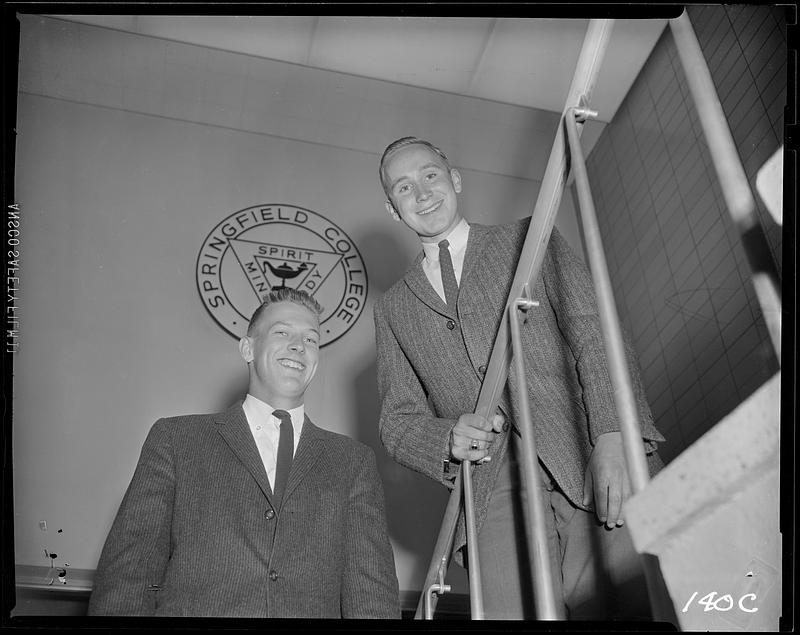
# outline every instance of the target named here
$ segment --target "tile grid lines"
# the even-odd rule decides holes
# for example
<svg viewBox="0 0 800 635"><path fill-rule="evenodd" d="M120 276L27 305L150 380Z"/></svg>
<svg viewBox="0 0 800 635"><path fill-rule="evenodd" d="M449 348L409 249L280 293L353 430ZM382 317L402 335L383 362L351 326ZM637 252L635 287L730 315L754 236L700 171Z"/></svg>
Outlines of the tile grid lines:
<svg viewBox="0 0 800 635"><path fill-rule="evenodd" d="M757 78L753 70L750 60L746 57L745 53L749 45L760 31L767 18L771 19L771 13L753 34L747 44L743 44L738 38L739 33L735 33L741 48L742 56L746 63L748 76L752 79L752 84L757 84ZM754 196L756 204L756 211L763 225L765 220L769 220L768 214L758 198ZM765 102L764 93L760 91L755 91L755 101L760 103L764 112L769 112L770 105ZM762 122L756 120L749 130L740 132L739 139L747 139ZM780 27L776 23L764 39L768 41L775 41L776 32L780 35ZM771 254L778 270L782 270L776 259L777 245L773 245L770 239ZM732 112L739 104L730 105L723 101L723 105L727 106L726 110ZM743 163L747 164L752 153L745 153L742 157ZM748 176L753 181L756 175L750 169ZM778 70L773 74L772 79L780 72L783 67L779 66ZM776 134L776 138L780 140L783 136ZM771 121L770 126L775 130ZM776 49L780 46L772 46Z"/></svg>
<svg viewBox="0 0 800 635"><path fill-rule="evenodd" d="M780 83L785 84L787 72L787 56L782 56L778 64L775 65L775 69L772 74L765 78L767 87L768 86L776 85L775 84L779 75L783 75L783 81ZM785 44L784 46L784 52L785 50Z"/></svg>
<svg viewBox="0 0 800 635"><path fill-rule="evenodd" d="M665 344L662 342L662 351L669 349L680 335L682 329L678 329L669 342ZM666 150L668 161L667 161L674 178L675 171L672 154L667 146ZM656 119L663 134L664 125L662 121L658 108L654 108ZM672 409L674 412L674 407L676 403L676 396L673 392L672 387L672 382L670 382L669 390L672 403ZM646 88L646 89L650 97L651 103L655 103L654 94L653 96L652 88L648 82ZM659 228L659 234L662 244L665 244L663 232L659 222L657 221ZM669 118L668 125L670 125L677 115L673 110L672 116ZM670 268L670 272L674 278L674 271L672 271L672 264L668 257L667 261ZM679 429L683 432L679 421L675 421L675 423ZM695 376L698 376L696 365L693 362L695 372ZM682 391L682 394L677 396L679 400L686 391ZM662 336L659 332L659 341L662 340ZM682 196L679 191L679 196L681 197L681 201L683 204ZM674 101L674 93L670 102ZM639 153L641 156L641 151L639 148ZM694 242L694 237L692 234L692 239ZM684 330L686 326L682 324ZM670 58L670 64L673 62ZM691 227L690 229L690 236L691 234ZM659 94L663 94L663 90L662 92ZM671 104L667 104L668 107ZM638 148L638 142L637 144L637 150Z"/></svg>
<svg viewBox="0 0 800 635"><path fill-rule="evenodd" d="M742 56L743 51L735 35L732 35L730 45L727 54L732 61L729 68L709 66L720 101L724 103L727 99L739 89L746 94L747 83L744 82L742 76L743 67L746 66L746 61Z"/></svg>
<svg viewBox="0 0 800 635"><path fill-rule="evenodd" d="M737 30L735 21L731 19L729 8L725 7L725 14L734 37L735 45L738 45L738 58L742 60L745 67L747 75L751 80L747 85L755 85L757 80L749 60L745 54L748 47L760 32L768 20L772 20L771 14L764 12L762 20L746 42L740 37L741 31ZM741 78L728 92L720 97L726 116L730 118L732 114L744 99L748 97L747 91L737 102L731 104L728 99L737 85L741 84ZM732 131L738 142L746 138L763 122L756 120L750 128L746 130L734 128ZM767 105L764 101L764 97L761 91L750 91L749 96L755 102L760 102L765 112L767 111ZM756 198L756 211L759 217L764 220L766 212ZM779 30L779 26L773 21L774 27L769 32L765 39L770 40L772 35ZM722 85L727 80L727 75L721 79L716 81L717 85ZM728 75L737 70L735 65L728 71ZM770 250L775 260L775 248ZM748 157L742 156L743 163Z"/></svg>
<svg viewBox="0 0 800 635"><path fill-rule="evenodd" d="M725 16L728 20L735 37L736 44L738 45L741 58L744 59L747 66L747 72L752 81L754 85L756 80L751 67L744 54L747 45L741 41L740 34L735 28L734 24L730 16L730 11L726 8ZM753 41L754 39L761 31L767 18L766 17L759 23L758 28L754 29L748 43ZM749 302L748 304L753 322L757 317L753 312L753 307ZM740 130L738 136L746 138L752 130L752 129L742 133ZM739 103L734 104L731 108L731 103L727 103L729 113L733 111ZM764 107L764 101L760 91L757 94L757 98ZM741 272L738 266L737 271L741 280ZM771 36L776 29L771 29L769 35ZM730 90L725 97L729 97L733 89ZM728 358L728 364L730 368L730 361ZM757 121L753 127L759 124ZM734 72L732 68L730 72ZM744 280L742 284L746 284ZM740 337L744 337L743 333ZM728 356L726 352L726 359ZM723 97L723 102L725 101Z"/></svg>
<svg viewBox="0 0 800 635"><path fill-rule="evenodd" d="M769 120L773 130L776 139L783 140L783 116L784 108L787 102L785 91L781 91L773 97L772 97L768 106L768 111ZM772 81L780 74L785 78L787 71L787 65L784 63L776 74Z"/></svg>
<svg viewBox="0 0 800 635"><path fill-rule="evenodd" d="M694 439L725 416L735 402L747 396L766 376L763 348L766 330L758 325L760 315L742 268L745 264L739 236L729 216L691 94L687 88L673 40L663 37L597 148L591 173L602 193L602 227L618 251L613 263L617 290L624 299L642 366L643 377L659 427L672 439L664 446L665 452L678 452L680 443ZM726 59L730 54L742 59L746 53L740 40L747 40L751 49L766 39L776 39L777 31L763 17L746 32L740 26L751 17L733 7L724 13L716 6L691 10L693 18L699 17L698 37L706 42L705 56L716 54L712 73L743 73L744 87L733 74L726 80L737 84L726 89L728 112L736 118L731 124L740 152L759 153L752 143L759 135L759 123L753 121L749 99L757 111L777 100L776 90L755 77L756 68L769 68L772 48L752 55L748 70ZM680 309L673 315L664 314L662 303L677 291ZM724 34L737 15L737 37ZM638 261L627 256L634 240ZM633 237L627 226L633 218ZM635 183L620 180L623 174Z"/></svg>
<svg viewBox="0 0 800 635"><path fill-rule="evenodd" d="M736 58L732 58L729 54L732 47L735 43L735 38L732 32L721 30L714 30L716 40L700 39L702 52L709 66L715 66L718 64L730 64L735 63ZM727 69L726 75L731 70Z"/></svg>
<svg viewBox="0 0 800 635"><path fill-rule="evenodd" d="M761 167L762 161L760 156L765 154L763 142L766 141L770 150L769 155L778 147L778 139L774 137L772 127L770 122L764 120L764 118L760 118L755 120L751 126L747 129L742 128L742 131L737 135L739 144L741 148L740 157L744 168L748 178L753 179L758 170L756 169ZM754 159L758 160L758 168L753 168L752 163Z"/></svg>
<svg viewBox="0 0 800 635"><path fill-rule="evenodd" d="M613 273L619 271L618 258L618 249L613 240L615 235L612 228L605 221L606 217L614 213L621 206L617 205L612 206L607 202L604 189L602 186L597 189L599 201L598 210L609 210L605 213L598 214L598 220L606 247L609 268L609 272L612 282L617 282L614 286L615 299L619 306L620 301L624 302L626 313L630 313L629 299L626 294L619 294L618 276L613 275ZM613 144L609 141L598 148L599 152L614 152ZM605 183L605 179L597 179L596 182ZM590 165L586 165L591 175L592 171ZM622 321L626 321L626 316L621 316Z"/></svg>
<svg viewBox="0 0 800 635"><path fill-rule="evenodd" d="M774 5L770 7L770 13L775 23L781 27L781 35L783 40L785 44L787 40L787 35L785 26L786 20L786 7L778 7ZM778 10L782 13L780 19L777 14Z"/></svg>
<svg viewBox="0 0 800 635"><path fill-rule="evenodd" d="M648 82L642 82L643 89L649 100L648 106L658 123L658 116L655 99L654 99L651 88ZM658 398L668 391L670 399L670 409L674 410L675 398L672 387L672 383L668 382L665 390L659 392ZM660 221L657 212L653 224L657 228L656 232L662 245L666 244L664 238ZM655 340L661 342L660 351L658 355L661 359L661 364L665 369L667 366L664 356L665 347L661 339L661 335L659 331ZM646 290L650 306L657 311L655 300L652 293L652 285L648 284ZM636 149L637 157L640 161L643 153L640 146L638 137L634 133L633 138L633 143ZM643 255L640 250L644 246L637 243L637 251L639 254L640 262L644 262L647 255ZM648 192L650 200L650 209L656 210L653 198L652 191L648 187ZM628 107L628 100L626 99L624 104L626 117L630 117L630 111ZM615 164L619 170L620 163L617 159ZM649 180L649 175L645 169L645 178ZM670 267L670 275L675 275ZM669 262L667 259L667 265L669 268Z"/></svg>
<svg viewBox="0 0 800 635"><path fill-rule="evenodd" d="M731 242L727 231L721 240L725 240L727 242L728 250L732 257L734 248ZM717 183L717 176L715 170L712 174L708 174L709 171L707 166L707 176L712 184ZM740 284L744 287L745 281L742 277L738 265L736 268L738 272ZM708 271L705 270L706 266L702 257L701 260L701 265L703 268L706 279L708 278ZM676 73L683 72L682 66L674 65L674 70ZM724 211L719 209L719 207L715 201L715 206L720 215L727 214L727 210ZM719 322L716 312L713 312L721 333L722 331L722 326ZM705 146L700 146L701 154L706 154L708 151ZM690 110L695 108L693 101L691 101L687 106ZM708 167L710 160L706 164ZM691 99L691 95L689 95L689 99ZM729 218L728 222L732 222ZM723 224L725 221L723 218Z"/></svg>
<svg viewBox="0 0 800 635"><path fill-rule="evenodd" d="M685 321L681 315L682 323L682 328L677 330L675 334L662 346L667 350L674 345L680 336L684 335L691 345L691 339L686 332L687 330ZM673 399L677 402L693 388L690 384L683 390L676 393L674 389L674 382L672 385ZM686 228L694 246L695 253L697 250L697 238L694 234L693 227L689 224L687 218L687 226ZM673 155L668 146L666 150L671 169L676 181L677 179ZM699 379L700 373L696 361L696 357L692 356L691 365L694 372L694 377ZM686 201L680 187L676 190L681 202L682 209L686 212ZM688 114L689 107L685 102L685 98L682 97L681 104L676 110L682 110ZM669 256L669 250L667 250L672 276L674 280L676 271L672 266L672 262ZM668 121L669 125L678 115L673 112ZM656 116L660 125L662 118L657 108L656 111ZM677 421L677 427L683 431L683 427L681 421ZM674 74L674 61L670 58L670 64L672 64ZM661 125L662 132L665 126ZM673 237L671 236L667 242ZM661 338L661 333L658 337ZM684 114L684 121L686 117ZM665 242L665 248L667 243Z"/></svg>
<svg viewBox="0 0 800 635"><path fill-rule="evenodd" d="M632 216L628 197L623 197L622 201L622 205L616 204L612 213L624 216L623 222L627 223L627 227L632 227ZM615 297L617 294L616 286L620 283L620 277L619 273L620 267L620 259L624 259L624 255L620 254L618 249L613 249L614 255L613 263L614 269L617 275L613 275L609 272L610 277L618 283L615 286ZM612 141L609 145L610 152L614 155L614 165L620 165L616 159L616 148ZM617 173L620 184L624 184L626 180L621 173ZM608 236L614 236L613 227L608 227L607 232ZM628 319L624 316L623 321Z"/></svg>
<svg viewBox="0 0 800 635"><path fill-rule="evenodd" d="M771 15L765 10L757 26L753 26L755 21L750 21L750 23L745 25L743 29L738 30L734 27L734 32L740 42L743 51L748 49L762 30L766 29L770 32L777 26L774 22ZM746 28L750 28L751 32L742 37L740 35ZM749 36L745 41L746 35L750 35Z"/></svg>
<svg viewBox="0 0 800 635"><path fill-rule="evenodd" d="M603 209L607 209L607 205L605 199L605 193L602 188L596 188L592 192L596 206L596 212ZM615 269L617 256L616 249L612 249L606 248L606 258L609 269ZM600 229L601 239L604 245L608 245L609 241L610 233L603 223L597 221ZM573 188L576 212L579 218L579 223L582 227L582 221L580 217L581 212L577 200L577 190ZM588 164L587 166L587 175L588 173Z"/></svg>
<svg viewBox="0 0 800 635"><path fill-rule="evenodd" d="M746 72L751 81L749 85L756 85L756 77L753 72L750 62L745 53L749 45L755 38L770 15L765 12L764 18L754 30L746 44L741 37L741 31L737 30L735 22L731 19L729 8L725 7L725 14L729 22L739 48L739 53L746 67ZM745 98L744 94L738 102L730 104L727 99L730 93L724 97L720 98L727 117L731 115ZM751 133L757 126L761 125L762 121L756 120L748 131L733 129L732 133L736 136L737 145ZM749 264L745 261L738 267L743 285L749 284L750 280ZM764 112L768 110L761 90L749 91L754 103L760 103ZM766 213L756 196L754 196L757 215L763 223ZM755 321L759 310L750 303L750 311ZM741 265L747 268L747 276L742 276ZM769 37L778 29L777 25L769 33ZM775 261L775 250L771 249L771 255ZM754 174L748 174L749 179L754 180ZM742 157L743 164L746 157Z"/></svg>
<svg viewBox="0 0 800 635"><path fill-rule="evenodd" d="M758 46L757 52L752 55L748 62L752 70L752 75L757 86L760 86L761 76L766 70L770 66L778 67L776 57L780 60L785 59L786 55L781 55L781 51L785 49L786 45L784 41L780 36L781 29L776 24L770 31L760 36L758 42L753 43Z"/></svg>

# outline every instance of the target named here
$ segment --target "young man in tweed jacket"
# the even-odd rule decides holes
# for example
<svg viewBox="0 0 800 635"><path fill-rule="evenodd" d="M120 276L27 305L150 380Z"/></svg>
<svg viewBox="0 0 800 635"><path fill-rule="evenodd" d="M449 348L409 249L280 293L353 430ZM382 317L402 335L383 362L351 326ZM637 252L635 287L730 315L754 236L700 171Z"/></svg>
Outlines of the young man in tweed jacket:
<svg viewBox="0 0 800 635"><path fill-rule="evenodd" d="M382 403L380 431L385 448L399 462L451 488L458 461L476 461L473 477L486 617L500 619L535 618L521 502L525 494L518 468L522 461L516 433L517 391L527 389L536 432L541 476L548 508L547 527L554 579L570 619L602 619L614 617L649 617L644 575L621 516L621 504L631 494L591 279L558 231L553 229L540 276L531 291L538 303L521 330L527 377L517 378L513 365L497 415L488 421L473 413L530 219L502 226L469 225L458 211L457 198L462 188L461 174L451 167L444 153L427 141L408 136L389 144L381 159L380 172L388 213L417 233L424 249L410 269L375 305L379 390ZM661 465L654 449L663 438L655 428L640 380L634 353L628 348L644 441L652 472ZM455 559L464 564L465 533L462 514L456 533Z"/></svg>

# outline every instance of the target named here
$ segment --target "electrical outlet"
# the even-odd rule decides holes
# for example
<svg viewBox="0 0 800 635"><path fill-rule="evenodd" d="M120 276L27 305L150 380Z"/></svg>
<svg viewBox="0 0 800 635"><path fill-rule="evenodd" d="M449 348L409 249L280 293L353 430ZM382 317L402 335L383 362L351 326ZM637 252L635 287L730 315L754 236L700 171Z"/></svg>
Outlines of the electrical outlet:
<svg viewBox="0 0 800 635"><path fill-rule="evenodd" d="M39 527L41 531L47 531L47 524L46 520L40 520L39 523Z"/></svg>

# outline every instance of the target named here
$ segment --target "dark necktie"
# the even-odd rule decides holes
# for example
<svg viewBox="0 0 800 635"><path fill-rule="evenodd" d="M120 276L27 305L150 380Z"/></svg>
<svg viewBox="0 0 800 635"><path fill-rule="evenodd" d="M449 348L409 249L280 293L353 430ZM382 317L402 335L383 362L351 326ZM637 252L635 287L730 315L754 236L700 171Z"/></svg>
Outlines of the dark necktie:
<svg viewBox="0 0 800 635"><path fill-rule="evenodd" d="M281 499L286 486L293 456L294 436L291 418L287 411L278 409L273 412L273 415L281 421L275 479L273 490L276 506L280 505Z"/></svg>
<svg viewBox="0 0 800 635"><path fill-rule="evenodd" d="M442 281L447 305L455 310L459 290L449 250L449 241L443 240L438 243L439 249L439 258Z"/></svg>

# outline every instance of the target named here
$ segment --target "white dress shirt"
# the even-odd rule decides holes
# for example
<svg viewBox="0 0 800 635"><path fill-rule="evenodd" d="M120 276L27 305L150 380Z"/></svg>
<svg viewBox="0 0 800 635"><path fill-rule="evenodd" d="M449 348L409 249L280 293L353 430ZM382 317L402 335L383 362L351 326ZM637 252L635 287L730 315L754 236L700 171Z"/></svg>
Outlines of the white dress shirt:
<svg viewBox="0 0 800 635"><path fill-rule="evenodd" d="M274 489L281 421L271 413L277 409L248 393L243 403L243 409L268 477L270 485ZM304 404L287 411L291 417L294 434L293 455L297 448L301 433L304 420Z"/></svg>
<svg viewBox="0 0 800 635"><path fill-rule="evenodd" d="M462 219L445 238L449 243L449 249L456 280L460 284L461 277L470 227L466 220ZM440 297L446 302L440 267L438 242L430 243L423 242L422 245L425 256L421 264L427 278Z"/></svg>

